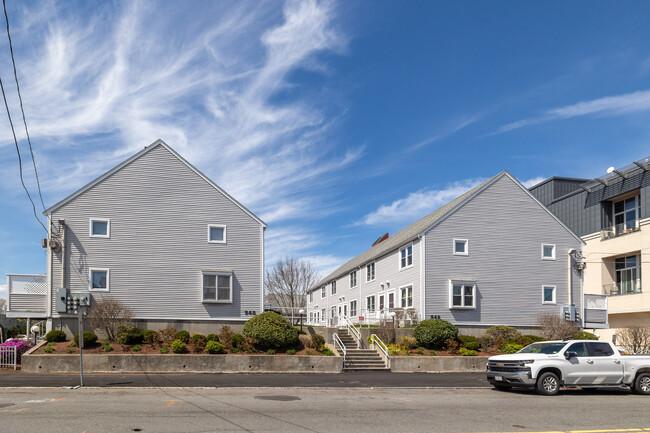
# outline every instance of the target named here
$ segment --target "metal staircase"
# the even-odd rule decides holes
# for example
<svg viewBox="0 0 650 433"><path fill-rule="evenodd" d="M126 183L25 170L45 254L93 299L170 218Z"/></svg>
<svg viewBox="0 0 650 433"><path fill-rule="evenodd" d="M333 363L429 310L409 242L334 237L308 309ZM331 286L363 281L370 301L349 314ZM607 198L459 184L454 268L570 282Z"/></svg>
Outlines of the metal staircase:
<svg viewBox="0 0 650 433"><path fill-rule="evenodd" d="M344 361L343 370L389 370L385 361L375 349L359 349L355 336L349 334L347 329L343 329L339 329L338 336L337 349L340 355L344 357Z"/></svg>

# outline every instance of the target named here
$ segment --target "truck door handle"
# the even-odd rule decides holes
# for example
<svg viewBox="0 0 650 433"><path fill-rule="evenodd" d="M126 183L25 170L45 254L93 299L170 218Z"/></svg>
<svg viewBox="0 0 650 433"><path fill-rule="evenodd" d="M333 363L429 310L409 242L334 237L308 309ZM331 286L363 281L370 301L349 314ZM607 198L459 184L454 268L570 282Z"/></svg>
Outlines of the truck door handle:
<svg viewBox="0 0 650 433"><path fill-rule="evenodd" d="M587 360L586 362L589 364L593 364L594 361L592 360Z"/></svg>
<svg viewBox="0 0 650 433"><path fill-rule="evenodd" d="M619 360L614 360L614 363L619 364L622 362Z"/></svg>

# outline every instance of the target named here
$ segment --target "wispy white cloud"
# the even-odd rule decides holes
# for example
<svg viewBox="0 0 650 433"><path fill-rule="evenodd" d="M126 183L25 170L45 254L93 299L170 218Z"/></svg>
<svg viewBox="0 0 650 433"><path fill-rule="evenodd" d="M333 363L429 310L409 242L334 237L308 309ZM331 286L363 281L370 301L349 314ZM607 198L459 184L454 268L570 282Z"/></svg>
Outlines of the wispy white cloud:
<svg viewBox="0 0 650 433"><path fill-rule="evenodd" d="M440 189L425 189L410 193L405 197L394 201L390 204L381 206L376 210L368 214L355 224L360 225L374 225L394 223L408 223L413 222L461 195L470 189L476 186L486 179L467 179L462 181L452 183Z"/></svg>
<svg viewBox="0 0 650 433"><path fill-rule="evenodd" d="M642 112L650 110L650 90L641 91L580 102L575 104L548 110L540 116L520 120L503 126L497 129L493 134L497 134L510 131L524 127L546 122L571 118L589 115L608 115L612 116Z"/></svg>
<svg viewBox="0 0 650 433"><path fill-rule="evenodd" d="M408 150L413 151L446 138L465 128L470 125L475 123L481 119L482 115L476 115L464 118L457 122L450 125L442 131L409 147Z"/></svg>
<svg viewBox="0 0 650 433"><path fill-rule="evenodd" d="M522 184L527 188L529 188L547 179L546 177L543 177L539 176L541 177L536 177L526 180L521 181Z"/></svg>

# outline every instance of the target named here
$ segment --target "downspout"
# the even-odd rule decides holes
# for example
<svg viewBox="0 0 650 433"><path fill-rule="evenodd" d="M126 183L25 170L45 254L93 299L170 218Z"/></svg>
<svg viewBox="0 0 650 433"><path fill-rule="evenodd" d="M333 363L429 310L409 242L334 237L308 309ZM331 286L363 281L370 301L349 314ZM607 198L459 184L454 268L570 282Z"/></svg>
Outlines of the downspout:
<svg viewBox="0 0 650 433"><path fill-rule="evenodd" d="M52 227L51 214L48 214L47 217L48 226L47 253L47 280L48 286L47 303L46 314L47 318L46 327L46 331L48 332L52 330L52 306L53 298L52 263L53 259L52 254L52 250L49 246L49 243L52 239Z"/></svg>
<svg viewBox="0 0 650 433"><path fill-rule="evenodd" d="M567 256L567 265L568 273L567 277L568 285L568 304L569 306L573 305L572 286L572 282L573 278L572 273L572 266L573 254L575 253L575 249L569 249Z"/></svg>
<svg viewBox="0 0 650 433"><path fill-rule="evenodd" d="M62 288L66 287L65 284L66 259L66 226L64 219L58 221L60 225L61 233L61 250L62 254L61 259L61 283L60 287Z"/></svg>

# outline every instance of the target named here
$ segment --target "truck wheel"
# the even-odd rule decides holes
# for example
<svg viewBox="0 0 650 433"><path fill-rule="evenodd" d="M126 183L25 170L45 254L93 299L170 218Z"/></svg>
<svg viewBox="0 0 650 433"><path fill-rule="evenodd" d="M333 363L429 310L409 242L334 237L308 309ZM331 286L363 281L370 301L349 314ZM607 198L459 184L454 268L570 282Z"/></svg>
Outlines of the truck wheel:
<svg viewBox="0 0 650 433"><path fill-rule="evenodd" d="M559 391L560 386L560 382L558 376L554 373L550 372L546 372L541 375L538 379L536 386L537 393L543 395L556 395Z"/></svg>
<svg viewBox="0 0 650 433"><path fill-rule="evenodd" d="M650 395L650 374L646 373L640 373L636 378L633 385L632 390L637 394Z"/></svg>

